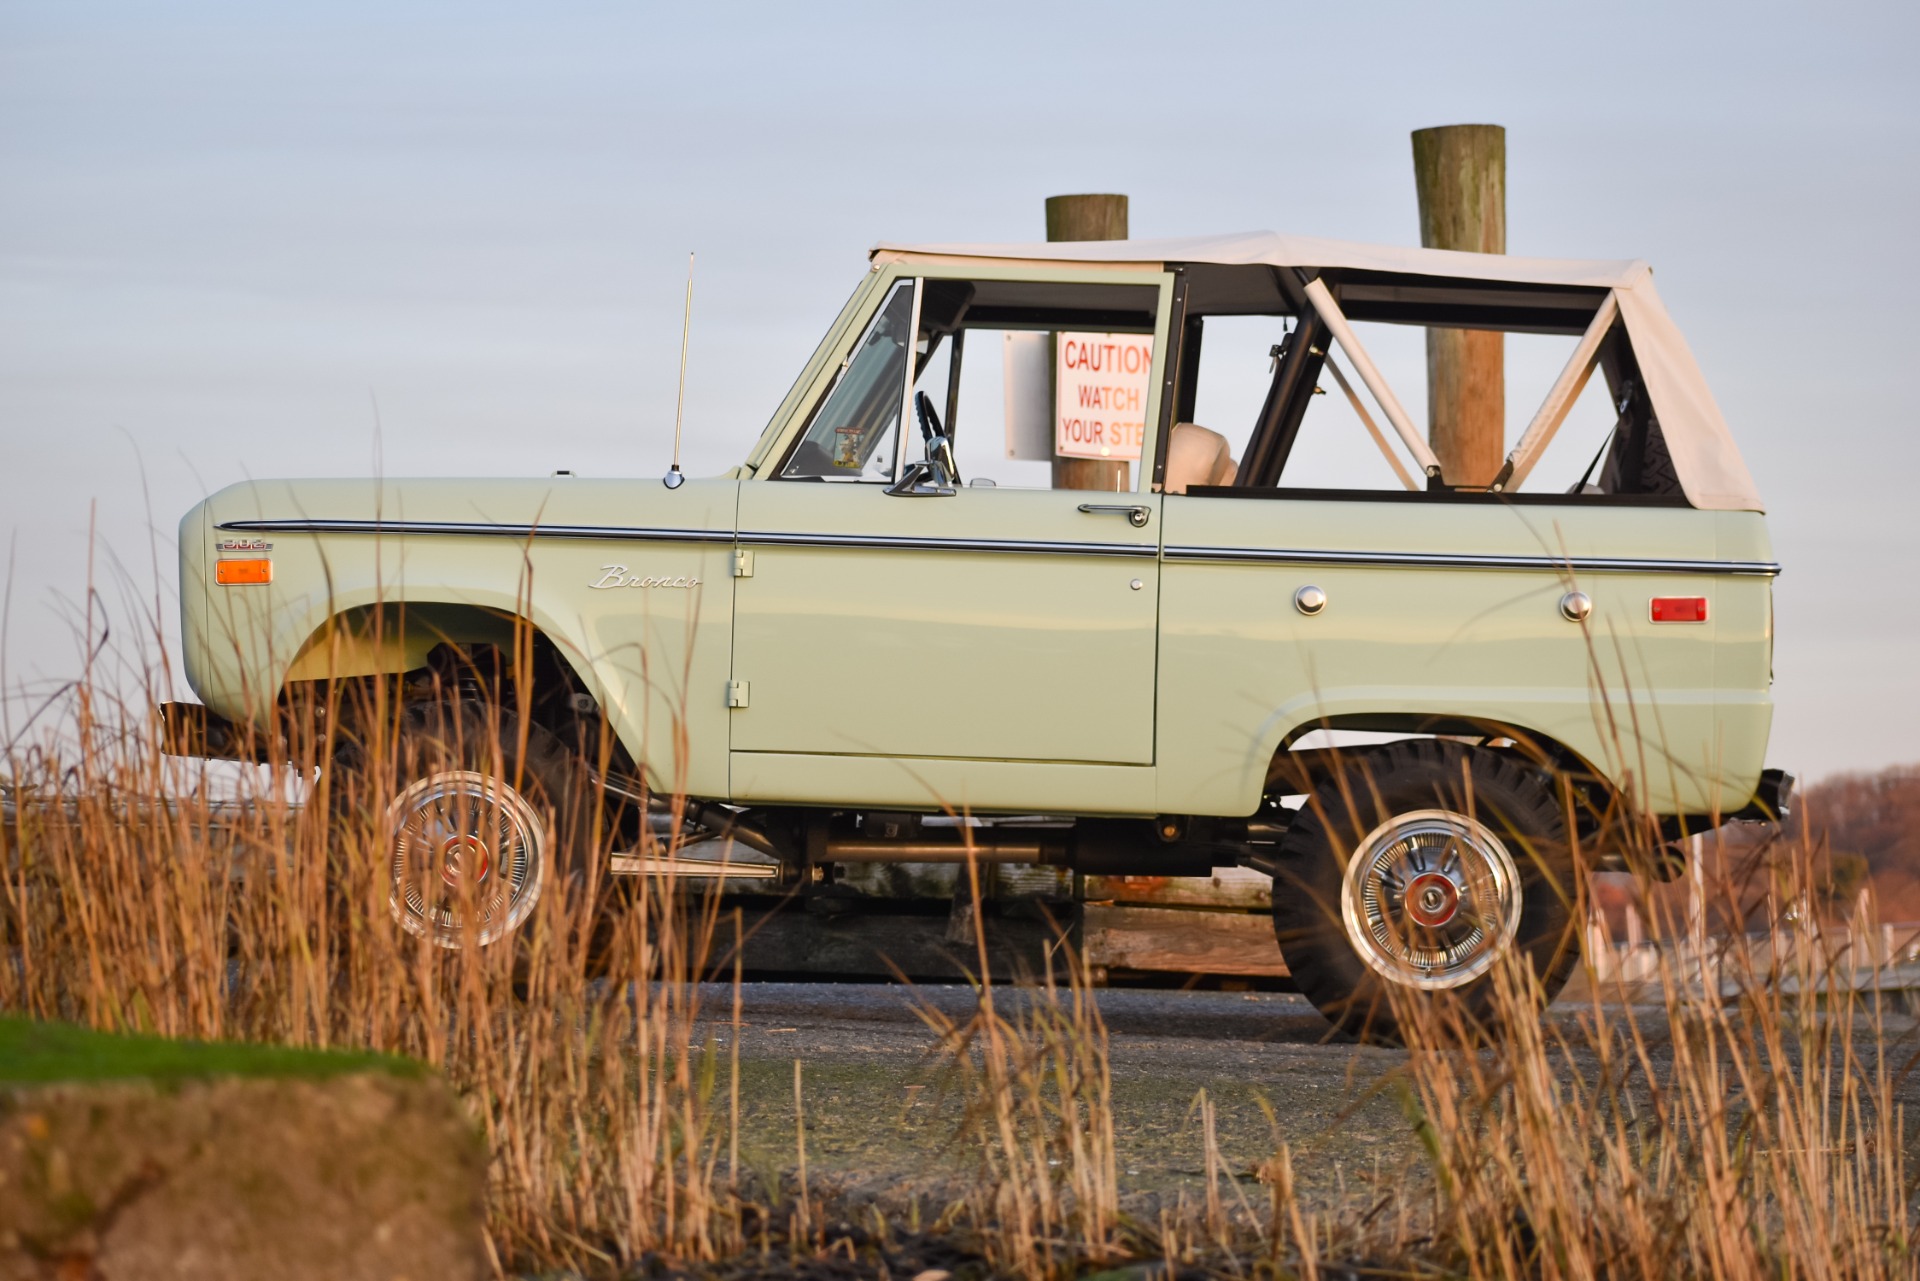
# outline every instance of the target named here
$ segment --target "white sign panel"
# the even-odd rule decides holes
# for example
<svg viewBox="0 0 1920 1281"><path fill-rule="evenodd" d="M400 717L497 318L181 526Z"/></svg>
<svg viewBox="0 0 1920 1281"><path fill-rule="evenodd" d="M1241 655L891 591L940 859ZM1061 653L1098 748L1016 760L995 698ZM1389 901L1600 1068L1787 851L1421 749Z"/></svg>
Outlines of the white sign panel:
<svg viewBox="0 0 1920 1281"><path fill-rule="evenodd" d="M1056 453L1065 457L1136 460L1141 456L1152 361L1151 335L1063 332L1056 335L1054 445Z"/></svg>
<svg viewBox="0 0 1920 1281"><path fill-rule="evenodd" d="M1003 334L1003 375L1006 458L1020 460L1047 461L1052 459L1053 439L1049 381L1051 357L1050 333L1031 331L1008 331Z"/></svg>

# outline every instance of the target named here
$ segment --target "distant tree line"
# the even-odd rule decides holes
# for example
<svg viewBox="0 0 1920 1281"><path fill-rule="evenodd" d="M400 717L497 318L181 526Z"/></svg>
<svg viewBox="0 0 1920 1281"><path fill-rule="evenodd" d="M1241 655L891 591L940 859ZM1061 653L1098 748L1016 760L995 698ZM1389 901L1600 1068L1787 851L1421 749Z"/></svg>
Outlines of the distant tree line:
<svg viewBox="0 0 1920 1281"><path fill-rule="evenodd" d="M1826 896L1837 906L1854 899L1862 886L1872 883L1882 920L1920 920L1920 766L1918 762L1877 771L1834 775L1808 787L1795 805L1788 836L1808 836L1823 854L1830 881Z"/></svg>

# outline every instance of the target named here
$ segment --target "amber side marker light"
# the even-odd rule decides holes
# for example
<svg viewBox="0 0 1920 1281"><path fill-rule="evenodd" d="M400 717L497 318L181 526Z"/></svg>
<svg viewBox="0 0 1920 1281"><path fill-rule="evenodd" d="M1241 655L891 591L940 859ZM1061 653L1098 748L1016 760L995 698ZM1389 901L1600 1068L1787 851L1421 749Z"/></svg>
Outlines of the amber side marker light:
<svg viewBox="0 0 1920 1281"><path fill-rule="evenodd" d="M1650 602L1650 619L1656 623L1704 623L1708 617L1708 603L1706 597L1655 597Z"/></svg>
<svg viewBox="0 0 1920 1281"><path fill-rule="evenodd" d="M219 585L263 585L272 582L272 564L269 559L224 559L216 562L215 579Z"/></svg>

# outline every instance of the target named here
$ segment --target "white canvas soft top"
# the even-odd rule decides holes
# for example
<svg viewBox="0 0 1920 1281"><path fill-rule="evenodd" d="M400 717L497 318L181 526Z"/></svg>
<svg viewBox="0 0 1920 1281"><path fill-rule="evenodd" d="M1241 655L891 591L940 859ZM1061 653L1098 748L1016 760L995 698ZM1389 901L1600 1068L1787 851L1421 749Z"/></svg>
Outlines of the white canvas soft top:
<svg viewBox="0 0 1920 1281"><path fill-rule="evenodd" d="M1655 292L1650 266L1639 260L1560 260L1376 245L1265 232L1205 236L1130 240L1009 244L880 244L871 252L875 263L919 258L992 260L1006 265L1060 263L1134 264L1155 268L1177 263L1361 270L1523 284L1612 289L1677 475L1690 503L1701 509L1764 511L1756 488L1693 355Z"/></svg>

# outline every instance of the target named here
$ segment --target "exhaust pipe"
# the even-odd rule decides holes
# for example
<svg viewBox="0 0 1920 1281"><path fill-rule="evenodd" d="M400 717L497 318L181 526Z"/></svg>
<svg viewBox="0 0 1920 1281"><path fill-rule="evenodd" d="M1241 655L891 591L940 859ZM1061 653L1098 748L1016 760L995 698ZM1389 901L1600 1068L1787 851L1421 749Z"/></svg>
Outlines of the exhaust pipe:
<svg viewBox="0 0 1920 1281"><path fill-rule="evenodd" d="M923 838L907 841L858 838L829 838L820 862L873 863L902 862L948 864L981 863L1013 863L1060 866L1072 866L1071 850L1064 840L1046 840L1033 832L1007 836L978 830L972 840Z"/></svg>

